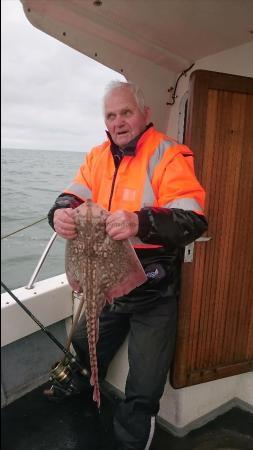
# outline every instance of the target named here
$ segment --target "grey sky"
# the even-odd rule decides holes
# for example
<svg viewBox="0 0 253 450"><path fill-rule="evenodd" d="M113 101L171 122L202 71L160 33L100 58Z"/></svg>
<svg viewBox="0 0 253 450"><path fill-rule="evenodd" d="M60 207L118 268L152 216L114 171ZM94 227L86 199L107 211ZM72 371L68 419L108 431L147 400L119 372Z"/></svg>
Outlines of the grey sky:
<svg viewBox="0 0 253 450"><path fill-rule="evenodd" d="M123 76L89 58L33 27L25 17L22 6L19 0L1 0L2 19L2 148L16 148L79 151L87 152L93 146L103 141L105 134L105 126L103 120L101 101L105 85L110 81L116 79L124 80Z"/></svg>

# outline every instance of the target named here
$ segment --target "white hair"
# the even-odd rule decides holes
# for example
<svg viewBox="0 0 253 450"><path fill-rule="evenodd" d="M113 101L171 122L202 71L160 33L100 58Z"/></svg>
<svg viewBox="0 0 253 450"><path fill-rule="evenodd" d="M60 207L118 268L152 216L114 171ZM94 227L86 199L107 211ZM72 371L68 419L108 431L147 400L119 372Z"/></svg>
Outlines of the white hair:
<svg viewBox="0 0 253 450"><path fill-rule="evenodd" d="M145 111L145 100L144 95L142 91L135 83L131 82L123 82L118 80L114 80L114 81L109 82L105 89L105 93L103 101L104 108L105 110L105 101L108 96L116 89L122 88L126 88L130 90L132 93L141 112L144 113Z"/></svg>

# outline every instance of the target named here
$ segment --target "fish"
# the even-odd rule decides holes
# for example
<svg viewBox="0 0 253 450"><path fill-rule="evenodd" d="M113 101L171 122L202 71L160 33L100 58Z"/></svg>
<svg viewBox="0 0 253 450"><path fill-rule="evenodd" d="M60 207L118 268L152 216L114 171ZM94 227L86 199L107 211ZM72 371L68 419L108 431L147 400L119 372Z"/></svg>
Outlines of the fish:
<svg viewBox="0 0 253 450"><path fill-rule="evenodd" d="M83 293L83 310L85 315L90 363L90 383L93 387L93 399L100 408L100 395L96 346L99 336L99 318L106 303L112 304L115 299L127 294L135 288L147 281L147 277L141 264L129 239L119 240L112 239L106 232L105 222L109 212L88 198L84 203L74 209L74 220L77 232L77 238L67 241L65 251L65 261L66 277L71 288L77 293Z"/></svg>

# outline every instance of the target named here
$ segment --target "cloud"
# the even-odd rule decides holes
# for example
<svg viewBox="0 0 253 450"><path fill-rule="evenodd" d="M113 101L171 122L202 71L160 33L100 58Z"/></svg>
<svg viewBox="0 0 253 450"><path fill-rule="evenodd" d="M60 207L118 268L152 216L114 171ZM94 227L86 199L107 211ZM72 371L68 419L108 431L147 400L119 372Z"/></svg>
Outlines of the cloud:
<svg viewBox="0 0 253 450"><path fill-rule="evenodd" d="M25 17L21 2L17 0L1 0L2 16L2 147L52 150L87 151L93 146L103 141L105 135L101 101L103 96L105 85L113 79L124 80L123 76L80 53L33 27Z"/></svg>

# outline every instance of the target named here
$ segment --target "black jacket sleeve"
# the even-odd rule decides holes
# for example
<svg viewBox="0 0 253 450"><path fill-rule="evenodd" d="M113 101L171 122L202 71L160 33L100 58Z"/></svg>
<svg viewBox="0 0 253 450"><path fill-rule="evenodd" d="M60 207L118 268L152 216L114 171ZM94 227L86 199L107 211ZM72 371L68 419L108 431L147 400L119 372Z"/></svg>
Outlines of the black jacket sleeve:
<svg viewBox="0 0 253 450"><path fill-rule="evenodd" d="M202 234L207 228L207 221L205 217L194 212L180 209L154 208L147 207L136 212L139 219L139 230L137 236L145 243L167 245L171 248L184 247L202 235Z"/></svg>
<svg viewBox="0 0 253 450"><path fill-rule="evenodd" d="M73 208L73 209L80 205L82 203L83 203L79 198L71 194L61 194L56 200L54 204L50 210L48 214L48 221L50 226L54 229L53 219L54 217L54 213L57 209L64 208Z"/></svg>

